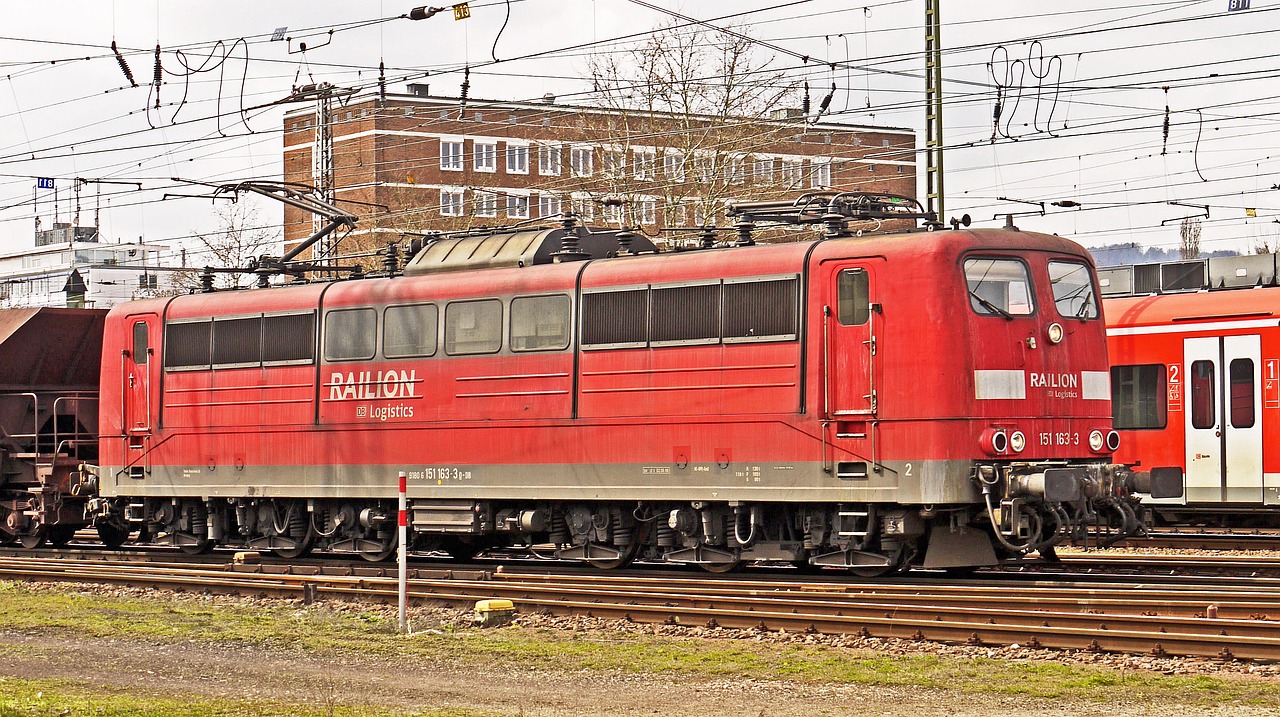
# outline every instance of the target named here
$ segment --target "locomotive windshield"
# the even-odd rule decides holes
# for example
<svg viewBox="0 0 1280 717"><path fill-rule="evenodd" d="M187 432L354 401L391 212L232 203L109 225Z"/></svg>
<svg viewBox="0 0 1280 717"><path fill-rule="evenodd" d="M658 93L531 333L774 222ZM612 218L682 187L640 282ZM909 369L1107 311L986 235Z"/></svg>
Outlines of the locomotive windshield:
<svg viewBox="0 0 1280 717"><path fill-rule="evenodd" d="M1098 304L1095 298L1091 273L1088 266L1084 263L1060 261L1049 261L1048 266L1051 286L1057 310L1061 316L1068 318L1095 319L1098 315Z"/></svg>
<svg viewBox="0 0 1280 717"><path fill-rule="evenodd" d="M1035 312L1027 266L1020 261L1011 259L978 258L965 260L964 267L971 306L979 315L999 315L1007 318L1029 315Z"/></svg>

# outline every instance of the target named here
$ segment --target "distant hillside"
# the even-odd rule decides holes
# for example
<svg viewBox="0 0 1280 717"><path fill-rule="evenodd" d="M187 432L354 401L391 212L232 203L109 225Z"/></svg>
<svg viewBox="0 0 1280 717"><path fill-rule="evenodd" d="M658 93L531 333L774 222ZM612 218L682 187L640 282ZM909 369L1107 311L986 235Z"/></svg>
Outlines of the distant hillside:
<svg viewBox="0 0 1280 717"><path fill-rule="evenodd" d="M1133 242L1088 248L1099 267L1176 261L1182 260L1178 250L1153 247L1143 247ZM1209 252L1202 252L1199 258L1206 258L1228 256L1238 256L1239 252L1224 250Z"/></svg>

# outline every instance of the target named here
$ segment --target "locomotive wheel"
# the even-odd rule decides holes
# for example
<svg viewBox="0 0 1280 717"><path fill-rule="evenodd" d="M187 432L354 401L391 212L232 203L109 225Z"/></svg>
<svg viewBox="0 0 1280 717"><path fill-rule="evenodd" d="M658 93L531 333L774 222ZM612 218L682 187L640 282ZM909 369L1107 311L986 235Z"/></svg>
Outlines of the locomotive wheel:
<svg viewBox="0 0 1280 717"><path fill-rule="evenodd" d="M706 572L717 574L726 573L734 570L740 566L742 562L741 560L732 560L732 561L709 563L698 563L699 567Z"/></svg>
<svg viewBox="0 0 1280 717"><path fill-rule="evenodd" d="M75 526L56 525L49 528L48 536L51 543L56 547L64 547L71 541L77 531Z"/></svg>
<svg viewBox="0 0 1280 717"><path fill-rule="evenodd" d="M316 533L313 526L309 522L305 536L299 541L295 547L289 548L274 548L270 551L277 556L284 559L293 559L309 555L315 544Z"/></svg>
<svg viewBox="0 0 1280 717"><path fill-rule="evenodd" d="M33 532L17 536L17 541L22 548L30 550L38 548L45 542L47 530L46 526L41 526Z"/></svg>
<svg viewBox="0 0 1280 717"><path fill-rule="evenodd" d="M624 567L632 563L640 552L641 544L638 540L633 542L621 550L621 554L618 557L610 559L589 559L585 562L598 569L605 570L610 570Z"/></svg>
<svg viewBox="0 0 1280 717"><path fill-rule="evenodd" d="M379 549L366 550L362 550L358 553L362 559L371 562L380 562L385 560L395 552L398 545L398 538L393 535L384 543L380 543Z"/></svg>
<svg viewBox="0 0 1280 717"><path fill-rule="evenodd" d="M100 541L109 549L119 549L128 539L130 531L126 528L110 523L102 523L97 526L97 530Z"/></svg>
<svg viewBox="0 0 1280 717"><path fill-rule="evenodd" d="M194 556L209 553L214 547L214 541L203 539L195 544L189 544L179 545L180 549L184 554Z"/></svg>

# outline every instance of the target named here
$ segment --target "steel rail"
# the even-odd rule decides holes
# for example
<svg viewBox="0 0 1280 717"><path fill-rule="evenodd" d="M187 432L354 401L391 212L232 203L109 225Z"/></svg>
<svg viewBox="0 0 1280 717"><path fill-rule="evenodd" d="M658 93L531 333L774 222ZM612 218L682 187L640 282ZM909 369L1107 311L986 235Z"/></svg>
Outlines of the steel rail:
<svg viewBox="0 0 1280 717"><path fill-rule="evenodd" d="M1018 644L1059 648L1265 660L1280 660L1280 621L1238 618L1241 611L1263 609L1272 615L1280 614L1280 592L1267 590L1236 602L1219 591L1125 588L1121 589L1077 588L1064 584L1018 585L1020 595L1005 586L947 586L880 584L832 589L831 583L758 584L704 579L564 576L497 571L480 579L463 579L459 576L423 577L421 571L409 584L410 599L462 603L488 597L507 597L523 608L666 623L862 635L977 644ZM0 559L0 575L38 580L87 581L204 589L218 592L306 593L392 599L397 592L394 579L381 577L270 572L257 565L195 568L166 565L112 565L102 562L10 559ZM1230 611L1211 618L1166 613L1180 598L1184 608L1196 601ZM961 600L956 590L976 591L974 600ZM1130 605L1122 607L1119 592L1131 596ZM1068 602L1047 602L1056 596L1074 601L1075 611Z"/></svg>

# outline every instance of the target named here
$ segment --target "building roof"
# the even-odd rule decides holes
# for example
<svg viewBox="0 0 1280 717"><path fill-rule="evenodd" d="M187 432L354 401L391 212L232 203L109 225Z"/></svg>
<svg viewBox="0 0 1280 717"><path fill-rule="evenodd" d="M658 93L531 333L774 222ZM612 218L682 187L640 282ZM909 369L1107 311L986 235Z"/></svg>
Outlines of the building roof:
<svg viewBox="0 0 1280 717"><path fill-rule="evenodd" d="M466 104L468 108L487 110L512 109L548 111L559 111L567 113L628 114L640 117L669 117L676 113L613 108L542 101L517 101L468 98ZM812 124L804 123L807 128L814 131L873 132L892 134L906 134L915 137L916 131L912 128L846 124L836 122L825 121ZM446 96L387 93L387 99L402 104L420 104L426 106L458 108L462 103L462 98ZM380 99L380 95L374 91L353 96L347 103L347 107L355 106ZM285 120L314 115L312 104L286 111ZM767 122L781 124L803 124L795 119L782 119L742 118L754 122ZM722 119L713 115L693 115L709 121Z"/></svg>

